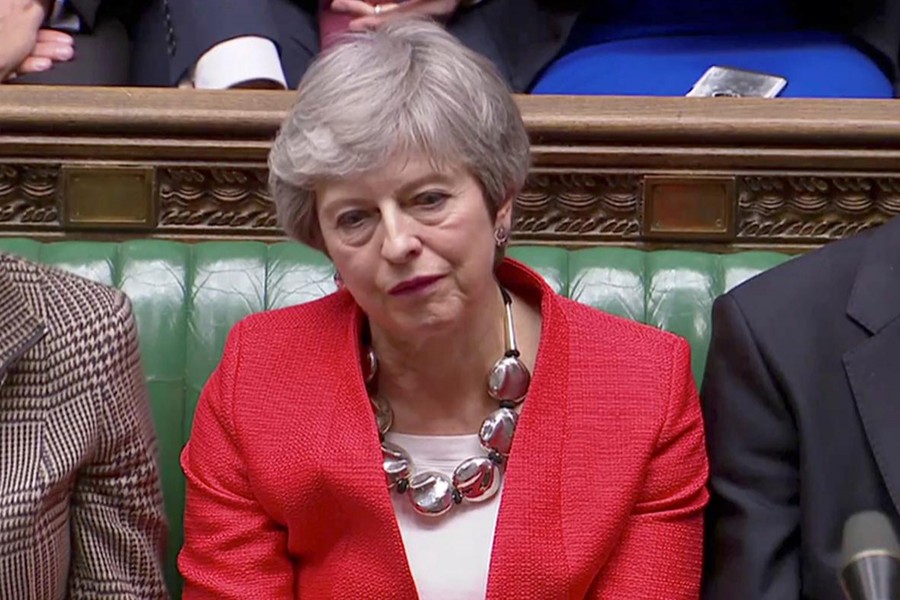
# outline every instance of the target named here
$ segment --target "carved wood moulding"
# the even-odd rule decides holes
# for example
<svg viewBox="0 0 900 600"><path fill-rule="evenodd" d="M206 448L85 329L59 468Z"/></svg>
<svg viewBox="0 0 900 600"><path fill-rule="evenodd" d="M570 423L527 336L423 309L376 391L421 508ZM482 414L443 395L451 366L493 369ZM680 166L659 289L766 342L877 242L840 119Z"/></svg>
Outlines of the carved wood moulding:
<svg viewBox="0 0 900 600"><path fill-rule="evenodd" d="M216 233L238 233L280 236L274 206L266 190L267 172L264 168L167 168L158 168L159 190L159 219L157 230L165 231L204 230L203 234Z"/></svg>
<svg viewBox="0 0 900 600"><path fill-rule="evenodd" d="M545 173L532 175L517 201L518 210L514 230L518 238L539 241L546 239L588 242L597 239L637 239L640 231L640 178L634 175ZM266 190L266 169L160 169L160 219L157 229L161 231L183 231L187 229L205 229L204 233L240 233L280 236L274 206Z"/></svg>
<svg viewBox="0 0 900 600"><path fill-rule="evenodd" d="M16 165L0 164L0 231L14 226L20 229L39 229L60 227L56 199L56 189L58 178L59 167L42 165Z"/></svg>
<svg viewBox="0 0 900 600"><path fill-rule="evenodd" d="M783 246L819 244L847 236L880 224L900 212L900 175L880 174L817 175L781 173L712 174L719 178L733 179L733 207L726 235L708 236L688 234L670 238L646 235L648 212L644 197L647 182L659 175L628 171L587 171L571 172L535 170L518 198L514 229L517 242L577 246L616 242L632 245L647 242L680 245L688 243L751 246ZM263 165L235 166L160 166L153 167L154 223L124 228L128 237L157 236L195 238L280 239L274 205L266 190L267 171ZM0 163L0 235L49 235L62 238L73 233L66 224L67 209L75 200L63 197L60 181L66 170L59 164ZM689 187L693 181L708 181L711 174L681 173L666 173L665 180ZM106 234L111 228L99 220L95 225L80 223L78 235Z"/></svg>
<svg viewBox="0 0 900 600"><path fill-rule="evenodd" d="M788 243L795 241L825 242L846 237L883 223L900 212L900 177L837 176L833 177L811 176L745 176L738 179L736 238L741 241L772 240Z"/></svg>
<svg viewBox="0 0 900 600"><path fill-rule="evenodd" d="M618 173L534 173L529 178L524 189L517 198L517 209L513 231L517 239L523 241L554 241L566 243L587 243L606 240L638 240L640 236L642 183L639 175Z"/></svg>

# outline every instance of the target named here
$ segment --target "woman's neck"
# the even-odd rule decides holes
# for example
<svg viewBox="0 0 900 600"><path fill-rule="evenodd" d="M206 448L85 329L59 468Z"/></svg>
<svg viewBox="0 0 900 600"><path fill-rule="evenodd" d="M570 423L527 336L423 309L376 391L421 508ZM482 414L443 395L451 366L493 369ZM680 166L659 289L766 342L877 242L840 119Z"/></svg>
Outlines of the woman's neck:
<svg viewBox="0 0 900 600"><path fill-rule="evenodd" d="M378 358L378 392L391 406L394 413L394 431L425 434L449 434L474 433L487 414L497 406L487 393L487 376L492 366L504 354L504 305L498 288L494 288L483 302L473 303L473 308L457 326L435 334L412 340L400 340L373 329L373 342Z"/></svg>

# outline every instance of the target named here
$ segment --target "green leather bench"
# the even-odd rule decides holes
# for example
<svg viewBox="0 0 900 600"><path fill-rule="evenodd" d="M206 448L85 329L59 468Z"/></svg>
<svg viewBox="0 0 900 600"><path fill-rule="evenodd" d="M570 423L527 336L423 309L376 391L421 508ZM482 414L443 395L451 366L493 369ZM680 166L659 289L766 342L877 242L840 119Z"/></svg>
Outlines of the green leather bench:
<svg viewBox="0 0 900 600"><path fill-rule="evenodd" d="M170 584L178 599L179 580L174 560L182 542L183 479L178 461L180 452L189 435L193 412L202 387L219 359L227 333L236 321L252 312L310 301L334 290L331 265L323 255L294 243L210 242L193 245L153 240L138 240L120 243L71 242L41 243L24 239L0 239L0 250L54 265L123 290L132 300L138 325L143 361L160 442L164 489L171 530L167 568ZM536 268L558 292L584 303L682 335L691 342L694 374L700 382L709 339L711 305L715 297L746 279L789 258L785 255L767 252L748 252L724 255L685 251L645 251L604 247L572 251L559 248L513 246L509 254Z"/></svg>

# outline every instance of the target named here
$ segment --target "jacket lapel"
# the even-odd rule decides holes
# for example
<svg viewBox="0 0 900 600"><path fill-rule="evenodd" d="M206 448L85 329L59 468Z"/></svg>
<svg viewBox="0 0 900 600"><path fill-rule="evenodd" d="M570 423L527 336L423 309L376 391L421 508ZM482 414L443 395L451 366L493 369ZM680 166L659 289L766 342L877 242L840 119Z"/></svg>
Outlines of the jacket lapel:
<svg viewBox="0 0 900 600"><path fill-rule="evenodd" d="M398 600L416 600L417 592L394 511L390 492L387 488L382 467L383 459L374 414L371 408L361 369L362 363L359 340L365 317L347 292L342 292L352 317L348 319L341 346L344 351L336 353L339 363L337 371L345 374L331 412L330 439L326 446L339 454L341 459L333 463L334 467L344 471L347 465L355 465L361 471L348 478L347 473L333 472L325 476L332 480L330 486L335 492L335 501L341 504L340 512L357 526L353 534L360 545L374 550L365 568L367 581L377 588L390 589L390 598Z"/></svg>
<svg viewBox="0 0 900 600"><path fill-rule="evenodd" d="M511 276L517 279L527 278L526 287L541 290L542 334L530 389L523 406L505 475L504 487L496 527L490 567L487 594L489 600L512 598L551 598L568 597L565 549L563 542L562 469L568 394L568 334L564 317L559 310L554 296L544 282L524 270L516 270Z"/></svg>
<svg viewBox="0 0 900 600"><path fill-rule="evenodd" d="M895 507L900 511L900 437L896 434L900 423L900 318L900 219L895 219L873 233L859 268L847 309L848 316L867 330L872 336L846 353L842 359L849 382L870 445Z"/></svg>
<svg viewBox="0 0 900 600"><path fill-rule="evenodd" d="M0 386L5 380L9 369L46 334L47 330L45 325L35 313L25 297L17 287L10 273L6 267L15 262L8 259L0 263Z"/></svg>

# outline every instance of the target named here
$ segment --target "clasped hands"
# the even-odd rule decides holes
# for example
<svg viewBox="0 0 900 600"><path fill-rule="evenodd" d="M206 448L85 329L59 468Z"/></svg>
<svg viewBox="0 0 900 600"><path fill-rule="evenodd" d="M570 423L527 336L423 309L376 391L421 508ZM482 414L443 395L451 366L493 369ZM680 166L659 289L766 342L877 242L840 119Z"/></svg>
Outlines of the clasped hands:
<svg viewBox="0 0 900 600"><path fill-rule="evenodd" d="M433 18L440 21L444 21L450 18L460 6L462 0L412 0L379 2L375 0L333 0L330 7L334 12L348 13L355 16L349 25L351 30L362 30L374 28L385 22L404 16L421 16ZM375 5L380 6L376 12Z"/></svg>
<svg viewBox="0 0 900 600"><path fill-rule="evenodd" d="M74 55L74 39L71 35L53 30L40 28L47 14L51 0L0 0L0 83L9 81L19 75L49 70L56 63L70 60Z"/></svg>

